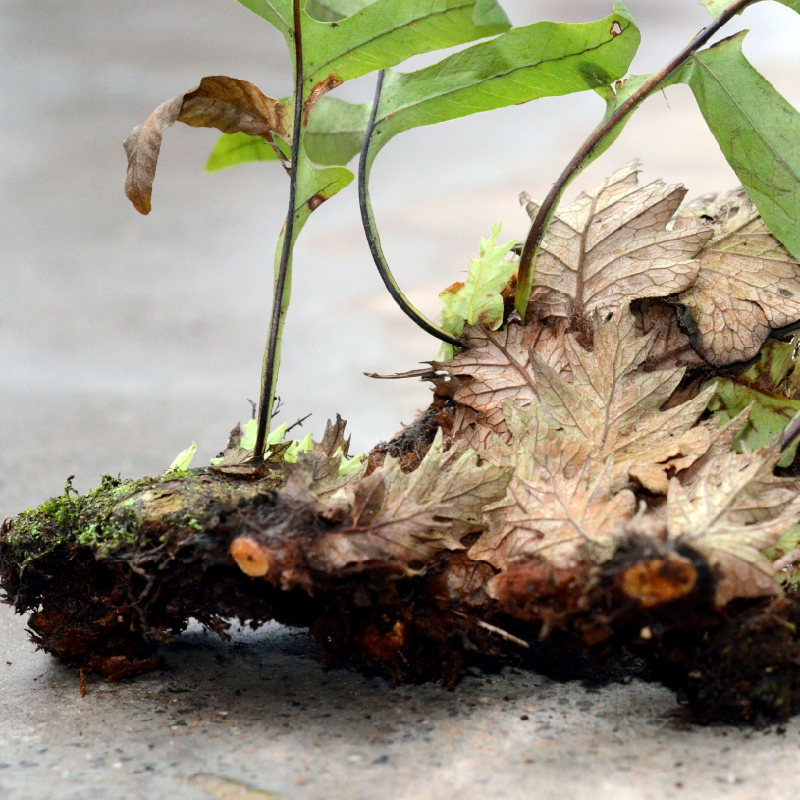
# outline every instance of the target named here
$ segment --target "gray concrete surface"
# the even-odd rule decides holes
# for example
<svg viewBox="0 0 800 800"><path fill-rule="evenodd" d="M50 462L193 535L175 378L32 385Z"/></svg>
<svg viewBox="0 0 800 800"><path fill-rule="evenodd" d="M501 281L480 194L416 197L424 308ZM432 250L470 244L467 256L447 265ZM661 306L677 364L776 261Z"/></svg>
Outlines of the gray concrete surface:
<svg viewBox="0 0 800 800"><path fill-rule="evenodd" d="M284 211L285 180L274 169L249 166L209 176L201 168L215 133L175 127L166 134L150 218L139 217L122 195L124 135L160 101L191 88L202 75L226 73L253 80L275 95L287 91L289 78L281 42L234 0L141 0L133 2L0 0L0 466L0 519L60 491L68 474L85 490L105 471L133 476L160 470L193 439L203 461L223 445L229 427L249 414L247 398L256 396L272 248ZM547 798L794 797L798 780L799 722L766 732L678 726L671 693L645 684L614 686L595 692L519 673L467 678L453 693L436 686L400 687L321 667L317 650L302 634L277 628L236 636L232 645L193 631L168 652L170 670L113 687L91 680L86 698L78 697L76 676L27 643L23 621L2 606L0 623L0 798L223 797L209 775L228 777L286 798ZM524 187L540 197L602 111L598 98L587 96L538 103L408 134L388 147L374 169L375 205L389 259L413 300L434 315L437 291L459 277L494 220L504 220L509 235L521 235L525 223L514 198ZM320 431L327 416L339 411L351 421L355 446L365 450L427 403L424 385L368 380L360 372L405 370L432 355L437 346L398 314L378 282L362 240L352 189L315 213L300 243L280 389L289 421L311 411L310 429ZM685 90L678 87L650 100L605 157L580 180L585 186L634 156L644 160L644 177L683 181L694 195L736 184ZM746 13L737 25L753 27L746 52L796 104L800 99L796 47L800 18L778 3L764 3ZM706 22L705 12L689 0L669 4L681 18L667 18L663 4L629 2L644 34L635 72L655 70ZM517 24L543 17L577 20L603 16L611 3L514 0L505 4ZM347 90L351 99L370 96L368 80Z"/></svg>

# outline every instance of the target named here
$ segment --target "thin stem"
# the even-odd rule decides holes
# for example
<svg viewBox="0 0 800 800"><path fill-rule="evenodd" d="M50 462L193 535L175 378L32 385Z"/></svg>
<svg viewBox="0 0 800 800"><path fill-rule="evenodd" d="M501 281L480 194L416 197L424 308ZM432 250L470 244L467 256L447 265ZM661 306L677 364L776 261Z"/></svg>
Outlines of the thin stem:
<svg viewBox="0 0 800 800"><path fill-rule="evenodd" d="M370 150L373 138L382 89L385 70L379 70L373 105L360 152L358 175L358 195L363 227L375 265L387 289L402 310L413 322L432 336L457 347L463 347L462 342L434 324L407 299L400 289L389 268L381 245L368 192L368 175L370 167Z"/></svg>
<svg viewBox="0 0 800 800"><path fill-rule="evenodd" d="M796 440L800 432L800 413L798 413L785 427L782 433L780 450L782 452L788 449Z"/></svg>
<svg viewBox="0 0 800 800"><path fill-rule="evenodd" d="M300 0L294 0L293 5L295 65L294 131L291 148L291 165L289 195L289 207L284 229L284 236L279 264L276 271L269 333L262 366L262 382L257 423L257 431L254 449L254 461L263 460L267 435L270 429L280 358L279 349L285 311L285 294L289 285L287 281L291 261L297 185L303 108L303 60Z"/></svg>
<svg viewBox="0 0 800 800"><path fill-rule="evenodd" d="M556 205L566 187L574 175L578 173L600 143L629 113L664 81L677 71L688 58L714 35L734 16L756 0L736 0L718 19L704 29L659 72L655 74L632 94L605 120L592 132L572 158L550 190L533 220L520 257L515 306L520 315L525 318L533 281L533 264Z"/></svg>

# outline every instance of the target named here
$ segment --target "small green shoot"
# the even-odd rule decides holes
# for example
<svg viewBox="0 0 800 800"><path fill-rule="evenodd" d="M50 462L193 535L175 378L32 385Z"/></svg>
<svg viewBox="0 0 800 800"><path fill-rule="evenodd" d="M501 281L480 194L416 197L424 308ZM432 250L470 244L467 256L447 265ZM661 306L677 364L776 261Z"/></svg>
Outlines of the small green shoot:
<svg viewBox="0 0 800 800"><path fill-rule="evenodd" d="M299 453L312 451L314 445L309 432L302 440L293 440L284 454L284 460L289 463L297 463Z"/></svg>
<svg viewBox="0 0 800 800"><path fill-rule="evenodd" d="M173 474L178 475L188 470L196 453L197 447L196 443L192 441L192 444L177 455L164 474L166 475Z"/></svg>
<svg viewBox="0 0 800 800"><path fill-rule="evenodd" d="M461 337L465 324L472 325L479 323L491 330L496 330L502 325L504 317L504 303L502 293L516 270L517 262L508 257L517 240L513 239L501 244L497 243L502 227L501 223L494 223L490 237L480 239L480 255L471 261L466 281L455 283L439 294L442 305L442 328L448 333L457 338ZM454 356L454 347L448 343L443 343L435 359L439 361L446 361Z"/></svg>

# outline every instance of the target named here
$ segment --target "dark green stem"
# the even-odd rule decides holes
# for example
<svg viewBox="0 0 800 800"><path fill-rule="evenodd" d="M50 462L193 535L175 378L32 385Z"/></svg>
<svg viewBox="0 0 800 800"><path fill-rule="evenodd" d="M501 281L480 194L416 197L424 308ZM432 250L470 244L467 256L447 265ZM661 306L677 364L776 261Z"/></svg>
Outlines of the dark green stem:
<svg viewBox="0 0 800 800"><path fill-rule="evenodd" d="M416 324L432 336L457 347L463 346L461 342L433 323L409 301L401 291L388 266L380 241L368 192L368 179L370 167L370 150L373 139L385 70L379 71L374 100L360 154L358 174L358 195L363 227L375 265L387 289L404 313Z"/></svg>
<svg viewBox="0 0 800 800"><path fill-rule="evenodd" d="M663 82L682 66L693 53L708 42L730 19L756 0L736 0L720 17L702 31L658 73L644 83L590 134L570 161L550 190L538 211L530 227L520 258L515 304L516 309L524 320L533 283L533 264L557 203L567 185L591 157L595 149L602 141L628 114Z"/></svg>
<svg viewBox="0 0 800 800"><path fill-rule="evenodd" d="M288 287L287 280L292 253L299 157L303 111L303 62L300 0L294 0L293 4L295 63L295 83L294 130L291 149L291 164L288 212L284 228L284 236L280 259L275 277L273 299L269 333L262 366L262 382L258 413L256 439L254 449L254 461L263 460L266 438L270 428L280 359L279 351L283 319L285 315L284 296Z"/></svg>

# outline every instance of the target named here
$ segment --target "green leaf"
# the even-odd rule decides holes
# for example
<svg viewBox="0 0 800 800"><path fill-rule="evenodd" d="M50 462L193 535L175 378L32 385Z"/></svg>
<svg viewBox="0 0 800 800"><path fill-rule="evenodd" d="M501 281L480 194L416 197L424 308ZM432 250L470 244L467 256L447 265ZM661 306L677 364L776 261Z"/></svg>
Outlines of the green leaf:
<svg viewBox="0 0 800 800"><path fill-rule="evenodd" d="M511 27L508 19L494 0L485 0L476 6L475 0L376 0L354 14L334 24L320 22L308 16L303 20L304 38L304 77L307 85L313 86L333 80L333 85L400 63L411 56L497 34Z"/></svg>
<svg viewBox="0 0 800 800"><path fill-rule="evenodd" d="M480 240L480 256L471 262L466 282L454 284L439 295L442 303L442 328L457 338L461 336L465 324L472 325L480 323L490 330L497 330L503 322L504 302L501 293L516 270L516 261L506 258L517 240L513 239L499 246L497 242L502 226L496 222L489 238ZM453 355L453 346L444 342L436 360L449 360Z"/></svg>
<svg viewBox="0 0 800 800"><path fill-rule="evenodd" d="M748 422L737 436L735 443L740 451L743 445L752 451L769 445L776 436L780 435L787 424L800 410L800 364L794 359L800 343L800 337L788 342L781 342L772 338L765 343L758 359L747 367L730 376L716 380L716 393L709 404L709 409L715 413L719 425L725 424L746 408L750 408ZM799 444L795 443L782 453L776 464L786 468L794 462Z"/></svg>
<svg viewBox="0 0 800 800"><path fill-rule="evenodd" d="M796 259L800 257L800 115L746 59L741 48L745 31L693 55L683 75L694 94L703 115L728 162L734 170L770 230Z"/></svg>
<svg viewBox="0 0 800 800"><path fill-rule="evenodd" d="M363 453L356 454L351 458L347 458L340 448L334 453L334 457L338 455L340 458L340 464L338 468L338 474L340 477L350 475L355 473L362 467L365 457Z"/></svg>
<svg viewBox="0 0 800 800"><path fill-rule="evenodd" d="M242 163L256 161L277 161L277 155L274 149L261 137L252 136L242 133L222 134L215 144L204 167L207 172L213 172Z"/></svg>
<svg viewBox="0 0 800 800"><path fill-rule="evenodd" d="M269 22L283 34L288 43L291 43L291 31L293 23L293 10L292 0L237 0L243 5Z"/></svg>
<svg viewBox="0 0 800 800"><path fill-rule="evenodd" d="M712 16L717 20L732 4L733 0L700 0L700 4L705 7ZM777 1L800 13L800 0L779 0Z"/></svg>
<svg viewBox="0 0 800 800"><path fill-rule="evenodd" d="M357 155L360 149L370 110L368 104L354 104L337 98L325 96L321 98L314 110L304 135L304 142L310 161L323 166L345 165ZM275 150L263 138L237 134L223 134L213 148L206 165L206 171L213 171L251 161L277 161Z"/></svg>
<svg viewBox="0 0 800 800"><path fill-rule="evenodd" d="M301 440L293 440L284 454L284 460L289 463L297 463L299 453L308 452L314 450L314 445L310 433L307 433L305 437Z"/></svg>
<svg viewBox="0 0 800 800"><path fill-rule="evenodd" d="M622 4L617 3L613 14L597 22L586 24L573 24L544 22L511 30L488 42L479 43L452 55L431 66L412 73L386 73L361 177L364 187L362 213L376 261L384 281L404 311L426 330L441 338L449 335L431 323L407 301L388 268L377 232L368 191L370 170L376 155L394 135L405 130L547 96L559 95L603 86L625 73L638 46L640 33Z"/></svg>
<svg viewBox="0 0 800 800"><path fill-rule="evenodd" d="M351 182L354 176L352 172L343 166L317 167L311 161L302 147L299 160L302 162L298 171L298 177L296 195L296 208L293 238L296 239L299 233L312 211L318 207L326 200L332 197ZM276 252L281 251L279 246Z"/></svg>
<svg viewBox="0 0 800 800"><path fill-rule="evenodd" d="M369 103L357 104L332 97L323 97L315 107L305 132L304 141L307 154L313 163L325 166L345 165L359 153L370 112Z"/></svg>
<svg viewBox="0 0 800 800"><path fill-rule="evenodd" d="M305 10L310 16L320 21L335 22L356 13L376 0L308 0Z"/></svg>
<svg viewBox="0 0 800 800"><path fill-rule="evenodd" d="M193 442L191 445L179 453L172 462L164 474L185 472L190 466L197 449L197 445Z"/></svg>
<svg viewBox="0 0 800 800"><path fill-rule="evenodd" d="M542 22L513 29L487 42L480 43L454 54L431 66L411 73L387 73L376 125L372 156L393 136L405 130L548 96L556 96L604 86L625 74L639 44L639 32L624 8L619 4L614 13L598 22L583 24Z"/></svg>
<svg viewBox="0 0 800 800"><path fill-rule="evenodd" d="M497 34L509 28L510 23L496 0L356 0L313 0L308 10L301 11L306 93L319 84L326 84L323 92L344 81L384 68L398 64L415 55ZM238 0L245 6L275 26L284 36L292 51L293 7L292 0Z"/></svg>

